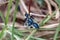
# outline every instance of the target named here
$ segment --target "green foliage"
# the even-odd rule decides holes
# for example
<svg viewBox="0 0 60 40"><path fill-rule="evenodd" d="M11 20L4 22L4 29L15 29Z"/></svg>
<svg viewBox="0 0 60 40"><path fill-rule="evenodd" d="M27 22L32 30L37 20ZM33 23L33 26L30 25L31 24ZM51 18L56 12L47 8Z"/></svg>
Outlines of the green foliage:
<svg viewBox="0 0 60 40"><path fill-rule="evenodd" d="M4 23L5 23L5 21L1 11L0 10L0 15Z"/></svg>
<svg viewBox="0 0 60 40"><path fill-rule="evenodd" d="M58 6L60 10L60 0L55 0L55 1L58 5Z"/></svg>
<svg viewBox="0 0 60 40"><path fill-rule="evenodd" d="M4 18L1 12L0 13L2 18L5 24L0 34L0 40L4 34L4 32L7 27L8 19L9 15L10 11L9 13L12 2L12 0L9 0L8 7L6 15L6 17L5 22L4 19Z"/></svg>
<svg viewBox="0 0 60 40"><path fill-rule="evenodd" d="M52 15L46 15L46 17L38 24L41 26L45 24L45 23L51 19L51 17L53 17L56 13L54 11Z"/></svg>
<svg viewBox="0 0 60 40"><path fill-rule="evenodd" d="M9 0L8 6L6 14L5 25L7 25L9 16L10 10L12 4L12 0Z"/></svg>
<svg viewBox="0 0 60 40"><path fill-rule="evenodd" d="M44 3L44 0L33 0L36 1L41 7Z"/></svg>
<svg viewBox="0 0 60 40"><path fill-rule="evenodd" d="M29 34L24 34L24 32L27 32L32 30L28 30L28 31L25 30L19 30L14 28L15 20L16 19L17 8L19 0L16 0L15 10L14 10L14 15L13 15L13 23L11 27L7 26L7 23L8 23L9 13L10 12L10 8L12 3L12 0L9 0L9 3L8 3L8 8L6 13L6 17L4 21L4 18L1 12L0 12L0 15L2 17L2 19L4 22L5 25L3 25L3 28L2 31L0 32L0 40L6 32L8 32L11 36L10 37L11 37L11 40L14 40L14 38L16 38L16 40L22 40L22 37L25 37L26 39L25 40L47 40L42 38L38 38L33 36L37 30L37 29L33 29L33 31L31 32L30 36ZM55 12L51 15L47 15L46 18L43 19L43 20L39 23L39 26L41 26L43 25L52 18L51 17L55 15ZM60 28L60 24L58 25L57 29L56 28L48 29L46 28L46 29L43 28L39 28L39 30L56 30L56 33L55 33L54 40L56 40ZM38 4L42 6L44 4L44 0L33 0L36 1ZM60 8L60 0L55 0L59 6ZM7 40L9 40L10 38L7 38ZM8 30L7 29L8 29ZM7 30L7 31L6 30Z"/></svg>
<svg viewBox="0 0 60 40"><path fill-rule="evenodd" d="M14 40L14 27L16 16L18 4L19 0L16 1L16 2L14 14L13 22L12 27L12 35L11 40Z"/></svg>
<svg viewBox="0 0 60 40"><path fill-rule="evenodd" d="M58 26L56 29L55 35L54 36L54 40L57 40L58 34L60 30L60 22Z"/></svg>

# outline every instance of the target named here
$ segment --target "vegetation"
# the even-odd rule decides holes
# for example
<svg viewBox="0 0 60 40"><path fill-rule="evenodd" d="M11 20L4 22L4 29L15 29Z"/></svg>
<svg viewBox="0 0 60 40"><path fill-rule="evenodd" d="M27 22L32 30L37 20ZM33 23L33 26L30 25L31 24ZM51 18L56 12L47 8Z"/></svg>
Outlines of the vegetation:
<svg viewBox="0 0 60 40"><path fill-rule="evenodd" d="M0 40L60 40L60 32L59 34L60 28L60 11L59 13L60 9L60 0L31 0L31 1L31 4L30 2L30 1L30 0L1 0L0 3L0 29L1 27L0 32ZM25 13L27 12L29 15L29 11L30 11L30 13L29 17L32 16L33 17L33 21L37 23L39 26L39 28L34 28L34 26L33 25L29 26L27 25L29 24L25 25L26 24L24 18L25 20ZM30 3L30 9L31 10L27 9L29 8L29 3Z"/></svg>

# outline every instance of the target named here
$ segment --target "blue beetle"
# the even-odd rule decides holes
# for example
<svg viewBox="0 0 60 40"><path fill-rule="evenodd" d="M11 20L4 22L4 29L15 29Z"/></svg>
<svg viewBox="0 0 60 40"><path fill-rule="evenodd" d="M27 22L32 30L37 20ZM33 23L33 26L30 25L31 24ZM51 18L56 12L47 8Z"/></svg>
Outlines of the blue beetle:
<svg viewBox="0 0 60 40"><path fill-rule="evenodd" d="M33 22L32 18L28 18L28 20L26 21L33 23Z"/></svg>
<svg viewBox="0 0 60 40"><path fill-rule="evenodd" d="M39 28L39 25L38 24L34 22L32 25L36 28Z"/></svg>
<svg viewBox="0 0 60 40"><path fill-rule="evenodd" d="M31 26L33 24L30 22L28 22L28 26Z"/></svg>
<svg viewBox="0 0 60 40"><path fill-rule="evenodd" d="M26 22L28 19L29 14L25 13L25 15L26 17L24 21Z"/></svg>
<svg viewBox="0 0 60 40"><path fill-rule="evenodd" d="M30 18L25 18L25 22L28 23L28 26L31 26L33 22L34 21Z"/></svg>
<svg viewBox="0 0 60 40"><path fill-rule="evenodd" d="M34 21L30 18L28 18L27 22L29 27L30 26L31 26L33 22Z"/></svg>
<svg viewBox="0 0 60 40"><path fill-rule="evenodd" d="M29 14L25 13L26 18L28 18Z"/></svg>
<svg viewBox="0 0 60 40"><path fill-rule="evenodd" d="M18 10L19 11L20 11L20 7L19 4L17 8Z"/></svg>
<svg viewBox="0 0 60 40"><path fill-rule="evenodd" d="M39 25L33 21L33 17L32 16L28 17L30 15L26 13L25 16L26 16L25 21L26 23L27 21L28 26L34 25L33 26L33 27L38 28L39 28Z"/></svg>

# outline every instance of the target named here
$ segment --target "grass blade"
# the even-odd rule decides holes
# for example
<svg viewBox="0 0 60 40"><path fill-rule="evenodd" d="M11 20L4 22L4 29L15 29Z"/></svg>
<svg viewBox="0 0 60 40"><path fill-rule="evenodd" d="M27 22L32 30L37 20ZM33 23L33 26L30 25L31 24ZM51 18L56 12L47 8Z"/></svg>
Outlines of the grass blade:
<svg viewBox="0 0 60 40"><path fill-rule="evenodd" d="M38 38L34 37L30 37L37 40L45 40L47 39Z"/></svg>
<svg viewBox="0 0 60 40"><path fill-rule="evenodd" d="M49 16L50 15L45 16L47 17L43 19L39 24L39 26L41 26L45 24L48 20L51 20L49 19L57 13L54 12L53 14Z"/></svg>
<svg viewBox="0 0 60 40"><path fill-rule="evenodd" d="M19 0L16 1L16 2L14 14L13 19L12 30L12 35L11 40L14 40L14 27L16 16L18 4Z"/></svg>
<svg viewBox="0 0 60 40"><path fill-rule="evenodd" d="M4 24L5 22L5 24L0 34L0 39L1 39L3 35L6 28L7 28L7 24L9 15L10 8L12 3L12 0L9 0L8 7L6 15L6 18ZM1 16L4 22L4 19L2 15L2 13Z"/></svg>
<svg viewBox="0 0 60 40"><path fill-rule="evenodd" d="M32 31L32 33L24 40L29 40L31 37L37 30L36 29Z"/></svg>
<svg viewBox="0 0 60 40"><path fill-rule="evenodd" d="M60 22L57 28L54 36L54 40L57 40L57 37L60 30Z"/></svg>
<svg viewBox="0 0 60 40"><path fill-rule="evenodd" d="M5 23L5 21L4 16L3 16L1 11L0 10L0 15L4 23Z"/></svg>
<svg viewBox="0 0 60 40"><path fill-rule="evenodd" d="M7 11L6 14L5 25L7 25L9 16L10 10L12 4L12 0L9 0L8 5Z"/></svg>

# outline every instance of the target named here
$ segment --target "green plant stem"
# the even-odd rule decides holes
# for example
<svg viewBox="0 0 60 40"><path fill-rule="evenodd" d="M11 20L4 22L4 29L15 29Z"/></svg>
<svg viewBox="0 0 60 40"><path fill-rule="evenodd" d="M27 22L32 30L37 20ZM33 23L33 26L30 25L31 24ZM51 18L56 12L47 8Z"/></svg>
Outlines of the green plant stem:
<svg viewBox="0 0 60 40"><path fill-rule="evenodd" d="M12 3L12 0L9 0L8 7L6 15L6 17L5 22L3 16L1 14L2 20L3 20L5 24L0 34L0 40L3 36L4 32L7 27L8 20L10 8Z"/></svg>
<svg viewBox="0 0 60 40"><path fill-rule="evenodd" d="M3 16L1 11L0 10L0 15L4 23L5 23L5 21L4 16Z"/></svg>
<svg viewBox="0 0 60 40"><path fill-rule="evenodd" d="M12 35L11 40L14 40L14 26L16 18L17 9L18 3L19 0L16 0L16 2L14 14L13 19L12 30Z"/></svg>
<svg viewBox="0 0 60 40"><path fill-rule="evenodd" d="M6 28L5 25L4 27L0 33L0 40L3 36L4 32Z"/></svg>
<svg viewBox="0 0 60 40"><path fill-rule="evenodd" d="M32 33L24 40L29 40L31 37L37 30L36 29L32 31Z"/></svg>
<svg viewBox="0 0 60 40"><path fill-rule="evenodd" d="M55 28L39 28L41 29L37 29L42 31L45 30L52 31L50 30L54 31L57 29Z"/></svg>
<svg viewBox="0 0 60 40"><path fill-rule="evenodd" d="M7 25L9 16L10 10L12 4L12 0L9 0L8 5L7 11L6 14L5 25Z"/></svg>
<svg viewBox="0 0 60 40"><path fill-rule="evenodd" d="M54 40L57 40L57 37L60 30L60 22L57 28L54 36Z"/></svg>
<svg viewBox="0 0 60 40"><path fill-rule="evenodd" d="M31 38L38 40L47 40L45 39L35 37L32 36Z"/></svg>
<svg viewBox="0 0 60 40"><path fill-rule="evenodd" d="M41 26L45 24L49 19L50 21L50 18L56 14L54 11L52 15L46 15L46 19L45 17L39 24L39 26Z"/></svg>

